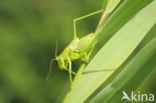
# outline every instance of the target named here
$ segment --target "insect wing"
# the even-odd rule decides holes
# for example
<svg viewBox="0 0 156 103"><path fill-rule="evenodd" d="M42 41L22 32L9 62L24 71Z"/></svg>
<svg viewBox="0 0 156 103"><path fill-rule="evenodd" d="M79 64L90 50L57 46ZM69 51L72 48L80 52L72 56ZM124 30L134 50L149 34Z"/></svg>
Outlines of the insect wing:
<svg viewBox="0 0 156 103"><path fill-rule="evenodd" d="M90 34L86 36L85 36L79 40L79 42L77 46L77 49L84 51L85 51L92 47L93 45L95 35L92 33Z"/></svg>

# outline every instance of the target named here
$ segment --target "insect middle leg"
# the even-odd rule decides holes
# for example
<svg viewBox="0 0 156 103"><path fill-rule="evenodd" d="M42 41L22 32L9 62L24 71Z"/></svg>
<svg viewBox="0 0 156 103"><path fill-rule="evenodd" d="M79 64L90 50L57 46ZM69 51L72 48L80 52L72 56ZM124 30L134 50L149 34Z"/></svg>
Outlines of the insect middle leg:
<svg viewBox="0 0 156 103"><path fill-rule="evenodd" d="M103 12L103 8L102 10L99 10L94 12L81 17L77 18L73 20L73 27L74 35L74 39L78 38L77 37L76 30L76 22L80 20L84 19L93 15Z"/></svg>

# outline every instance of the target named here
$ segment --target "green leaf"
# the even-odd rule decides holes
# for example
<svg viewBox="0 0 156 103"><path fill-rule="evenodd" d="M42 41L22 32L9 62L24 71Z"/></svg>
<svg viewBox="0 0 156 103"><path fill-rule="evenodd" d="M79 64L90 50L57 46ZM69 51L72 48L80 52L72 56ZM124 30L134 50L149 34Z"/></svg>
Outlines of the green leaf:
<svg viewBox="0 0 156 103"><path fill-rule="evenodd" d="M116 78L119 74L129 63L140 51L140 50L144 48L145 45L154 38L156 37L156 23L146 35L139 45L137 47L126 60L106 81L88 98L87 99L85 102L91 101L96 95L100 92L110 83ZM147 76L145 76L144 75L146 75L149 69L150 73L151 72L150 67L150 66L154 66L153 65L146 63L143 67L136 75L137 76L132 76L135 78L132 78L129 82L128 84L127 82L125 86L124 84L124 89L122 86L122 91L118 91L115 95L114 94L110 102L112 103L116 103L117 101L121 102L122 92L123 90L127 92L125 93L129 93L133 90L134 91L136 89L140 88L141 85L146 85L145 84L145 82L143 81L145 78L146 77L146 82L147 80ZM138 80L140 77L142 80ZM143 84L139 85L137 84L141 83ZM152 75L150 74L148 74L148 75ZM145 77L141 77L143 76L144 76ZM144 67L145 69L143 69ZM148 69L147 71L147 67ZM133 72L132 70L131 72ZM144 73L145 71L146 73ZM138 74L139 72L139 76ZM137 87L138 86L140 87Z"/></svg>
<svg viewBox="0 0 156 103"><path fill-rule="evenodd" d="M105 12L111 12L115 9L113 8L117 8L116 7L119 3L121 0L107 0L107 4L106 7Z"/></svg>
<svg viewBox="0 0 156 103"><path fill-rule="evenodd" d="M108 103L121 102L122 95L121 95L123 90L125 91L126 89L126 93L129 92L134 91L151 73L155 68L156 70L156 63L155 65L156 57L156 37L148 43L131 61L128 64L114 80L105 88L94 98L93 99L91 103ZM134 84L132 85L128 86L130 85L128 84ZM127 88L122 88L125 87Z"/></svg>
<svg viewBox="0 0 156 103"><path fill-rule="evenodd" d="M101 29L102 25L103 25L110 15L114 10L116 8L117 8L121 1L124 1L122 0L108 0L104 1L104 11L101 18L97 27L97 30L96 31L102 30ZM97 36L98 35L102 33L96 32Z"/></svg>
<svg viewBox="0 0 156 103"><path fill-rule="evenodd" d="M116 9L110 17L102 27L102 30L97 32L101 32L102 36L101 36L99 41L103 40L102 41L103 43L103 41L106 37L110 37L119 30L122 26L136 15L138 11L139 11L147 5L153 1L154 0L123 0L123 1L120 6Z"/></svg>
<svg viewBox="0 0 156 103"><path fill-rule="evenodd" d="M98 53L93 59L87 66L84 71L83 74L78 77L78 81L77 82L72 89L65 99L65 102L70 103L79 103L83 102L100 86L114 71L117 68L124 62L137 46L139 44L146 34L156 22L156 13L155 15L156 5L154 0L153 2L146 7L142 10L131 20L118 31L106 44Z"/></svg>

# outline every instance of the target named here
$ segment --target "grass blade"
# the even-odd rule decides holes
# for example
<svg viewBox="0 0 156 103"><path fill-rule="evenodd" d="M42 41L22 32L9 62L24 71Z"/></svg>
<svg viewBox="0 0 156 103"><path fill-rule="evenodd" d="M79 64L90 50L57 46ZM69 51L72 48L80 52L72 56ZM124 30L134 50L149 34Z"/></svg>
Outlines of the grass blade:
<svg viewBox="0 0 156 103"><path fill-rule="evenodd" d="M155 65L156 57L156 37L148 43L130 62L116 78L105 88L94 98L93 99L91 103L102 103L100 102L107 103L115 103L111 101L121 102L122 94L121 96L122 91L121 90L125 90L123 88L125 85L133 84L133 86L129 86L129 89L126 85L126 93L128 90L129 92L137 88L145 79L145 78L149 76L153 70L154 69L156 69L156 63ZM131 83L134 82L136 83ZM120 93L119 90L121 91ZM112 97L115 96L117 97ZM139 76L138 74L139 72Z"/></svg>
<svg viewBox="0 0 156 103"><path fill-rule="evenodd" d="M101 30L103 31L98 31L102 34L99 41L100 41L104 42L103 41L106 37L110 37L115 33L126 23L136 15L140 10L153 1L154 0L124 0L121 5L117 8L106 22L102 27Z"/></svg>
<svg viewBox="0 0 156 103"><path fill-rule="evenodd" d="M88 65L84 71L84 73L79 77L77 82L75 86L72 90L69 97L65 99L65 102L72 103L80 103L87 99L109 76L114 72L110 70L114 70L120 66L127 58L133 51L136 47L139 44L146 34L156 22L155 17L156 19L156 15L154 12L156 8L155 5L156 2L154 1L142 10L129 22L120 29L113 38L108 41L108 42L99 52ZM83 95L81 92L79 91L83 91Z"/></svg>

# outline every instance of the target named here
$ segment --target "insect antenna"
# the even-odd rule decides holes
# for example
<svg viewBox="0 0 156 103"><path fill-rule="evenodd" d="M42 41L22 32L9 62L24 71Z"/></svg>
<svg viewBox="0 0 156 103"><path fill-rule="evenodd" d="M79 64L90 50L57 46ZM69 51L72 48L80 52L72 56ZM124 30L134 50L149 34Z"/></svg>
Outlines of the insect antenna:
<svg viewBox="0 0 156 103"><path fill-rule="evenodd" d="M57 59L52 59L50 63L49 71L48 74L47 79L48 81L51 74L53 62Z"/></svg>
<svg viewBox="0 0 156 103"><path fill-rule="evenodd" d="M56 44L55 55L55 59L57 57L58 47L58 40L56 40Z"/></svg>
<svg viewBox="0 0 156 103"><path fill-rule="evenodd" d="M50 65L49 71L48 74L47 79L48 81L51 74L53 62L57 59L55 59L57 56L58 49L57 51L58 47L58 40L56 40L56 45L55 54L55 58L51 60Z"/></svg>

